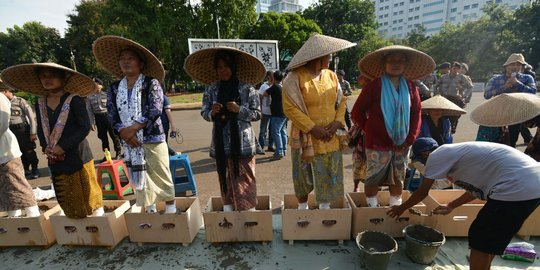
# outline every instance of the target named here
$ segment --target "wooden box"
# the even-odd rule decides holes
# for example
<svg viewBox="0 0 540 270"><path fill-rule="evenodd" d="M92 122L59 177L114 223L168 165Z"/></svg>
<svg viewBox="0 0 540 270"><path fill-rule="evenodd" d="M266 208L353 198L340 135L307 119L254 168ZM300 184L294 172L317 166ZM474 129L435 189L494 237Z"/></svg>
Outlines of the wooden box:
<svg viewBox="0 0 540 270"><path fill-rule="evenodd" d="M518 232L518 235L526 240L529 240L530 236L540 236L540 225L535 222L540 222L540 207L537 207L535 211L526 219L521 228Z"/></svg>
<svg viewBox="0 0 540 270"><path fill-rule="evenodd" d="M40 209L49 208L38 217L32 217L10 218L4 217L0 218L0 246L4 247L15 246L39 246L48 247L56 242L56 237L53 230L50 219L50 216L59 211L62 210L56 201L50 201L46 202L37 202Z"/></svg>
<svg viewBox="0 0 540 270"><path fill-rule="evenodd" d="M378 203L382 206L378 207L367 207L365 192L357 192L347 193L347 197L352 208L352 224L351 235L354 239L358 233L367 230L383 232L393 237L403 237L403 228L411 224L424 224L424 217L410 214L409 211L405 211L398 219L392 218L386 214L390 208L389 203L390 195L388 191L379 191L377 195ZM426 205L420 203L412 207L424 213L426 210ZM410 193L403 190L402 199L404 203L410 196Z"/></svg>
<svg viewBox="0 0 540 270"><path fill-rule="evenodd" d="M255 211L243 211L223 212L223 205L221 197L210 197L207 205L203 213L206 238L207 242L233 242L256 241L267 242L272 241L273 234L272 221L272 215L270 199L270 195L261 195L257 197L257 205Z"/></svg>
<svg viewBox="0 0 540 270"><path fill-rule="evenodd" d="M323 210L318 209L314 194L309 194L308 201L309 210L302 210L298 209L298 201L296 195L285 194L282 204L282 234L283 240L289 240L289 244L292 244L294 240L337 240L341 243L345 240L350 240L351 220L352 211L347 200L344 196L331 203L331 209Z"/></svg>
<svg viewBox="0 0 540 270"><path fill-rule="evenodd" d="M469 227L476 217L479 211L484 206L485 202L477 199L456 208L448 215L433 215L425 219L426 225L442 232L448 237L456 236L457 237L461 237L468 236ZM430 190L429 196L425 198L423 202L426 204L428 213L440 205L445 205L463 195L467 191L463 190Z"/></svg>
<svg viewBox="0 0 540 270"><path fill-rule="evenodd" d="M134 205L129 211L125 213L125 218L131 242L143 243L147 242L154 243L181 243L185 246L189 245L196 236L202 224L202 215L198 197L190 197L188 198L175 198L176 202L177 214L163 214L165 207L165 202L156 204L159 213L145 213L141 207Z"/></svg>
<svg viewBox="0 0 540 270"><path fill-rule="evenodd" d="M104 200L103 203L106 212L104 216L92 217L88 217L81 219L71 219L67 217L56 214L51 216L51 220L58 244L65 245L77 245L104 246L112 249L128 235L124 214L130 207L129 201L123 200ZM112 212L107 211L108 208L114 208Z"/></svg>

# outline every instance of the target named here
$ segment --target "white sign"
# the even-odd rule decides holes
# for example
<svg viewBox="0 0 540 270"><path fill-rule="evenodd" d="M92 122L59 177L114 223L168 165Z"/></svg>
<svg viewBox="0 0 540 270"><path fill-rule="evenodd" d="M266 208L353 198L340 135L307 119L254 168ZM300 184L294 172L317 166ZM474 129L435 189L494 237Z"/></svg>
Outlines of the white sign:
<svg viewBox="0 0 540 270"><path fill-rule="evenodd" d="M235 39L188 39L189 49L190 54L199 50L221 46L232 47L248 53L258 58L264 65L267 70L279 70L279 57L278 40L257 40Z"/></svg>

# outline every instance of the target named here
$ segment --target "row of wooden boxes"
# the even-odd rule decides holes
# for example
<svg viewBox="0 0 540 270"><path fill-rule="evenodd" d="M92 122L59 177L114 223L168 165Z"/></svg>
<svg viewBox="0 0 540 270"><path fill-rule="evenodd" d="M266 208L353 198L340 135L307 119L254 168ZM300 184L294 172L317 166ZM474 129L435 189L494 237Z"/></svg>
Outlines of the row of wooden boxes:
<svg viewBox="0 0 540 270"><path fill-rule="evenodd" d="M204 221L206 240L210 242L233 242L256 241L266 243L273 239L272 212L270 196L258 196L258 204L255 211L223 212L223 205L220 197L211 197L203 213L197 197L176 198L178 214L145 214L140 207L130 205L128 201L104 201L105 216L80 219L72 219L59 215L60 208L56 202L39 202L42 216L33 218L0 218L0 246L42 246L47 247L57 242L62 245L81 245L102 246L113 248L128 235L132 242L141 243L180 243L187 246L193 241ZM295 195L284 195L282 206L282 238L292 244L294 240L335 240L340 241L352 239L360 232L367 230L384 232L394 237L402 237L402 229L409 224L423 224L441 231L447 236L467 236L468 228L485 202L476 200L457 208L449 215L421 216L406 212L398 220L387 217L389 193L384 191L378 193L378 200L382 207L371 208L367 207L364 193L350 193L332 203L330 210L318 210L313 196L308 199L309 210L299 210ZM417 212L428 213L439 205L444 205L463 194L463 190L432 190L425 200L414 207ZM534 221L540 220L540 208L528 218L518 234L524 236L540 235L540 226L534 226ZM158 212L164 212L164 204L158 204ZM402 200L407 200L411 194L405 192Z"/></svg>

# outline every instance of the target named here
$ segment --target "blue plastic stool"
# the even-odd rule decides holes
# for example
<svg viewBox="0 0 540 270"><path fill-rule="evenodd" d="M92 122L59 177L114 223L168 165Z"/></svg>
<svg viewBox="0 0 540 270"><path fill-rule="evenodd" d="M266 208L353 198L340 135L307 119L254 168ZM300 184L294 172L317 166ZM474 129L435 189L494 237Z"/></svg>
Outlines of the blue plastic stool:
<svg viewBox="0 0 540 270"><path fill-rule="evenodd" d="M170 157L170 169L173 180L175 191L175 193L184 192L191 190L194 196L197 194L196 185L193 174L190 164L189 158L187 154L178 154ZM176 176L176 169L183 168L185 172L185 176Z"/></svg>

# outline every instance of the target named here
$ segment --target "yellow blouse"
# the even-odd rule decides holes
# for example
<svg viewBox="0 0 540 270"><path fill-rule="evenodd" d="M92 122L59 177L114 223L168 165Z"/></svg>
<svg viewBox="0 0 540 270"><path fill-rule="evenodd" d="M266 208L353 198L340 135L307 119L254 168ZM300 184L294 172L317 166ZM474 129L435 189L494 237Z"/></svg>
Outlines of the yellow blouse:
<svg viewBox="0 0 540 270"><path fill-rule="evenodd" d="M346 97L342 95L341 101L339 107L335 108L337 97L337 92L339 83L335 73L327 69L322 70L318 80L313 78L307 69L300 67L290 72L284 80L283 85L284 93L286 88L297 89L302 93L303 100L307 108L308 114L306 114L289 99L287 95L283 94L283 108L286 115L291 121L293 125L306 134L316 125L325 126L334 121L338 121L345 127L344 117L346 106ZM339 140L335 134L330 141L326 142L321 141L313 137L313 145L315 154L324 154L336 151L340 149Z"/></svg>

